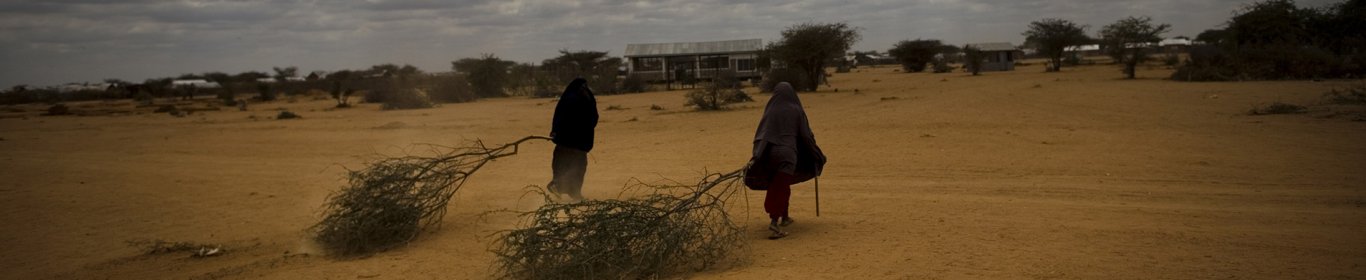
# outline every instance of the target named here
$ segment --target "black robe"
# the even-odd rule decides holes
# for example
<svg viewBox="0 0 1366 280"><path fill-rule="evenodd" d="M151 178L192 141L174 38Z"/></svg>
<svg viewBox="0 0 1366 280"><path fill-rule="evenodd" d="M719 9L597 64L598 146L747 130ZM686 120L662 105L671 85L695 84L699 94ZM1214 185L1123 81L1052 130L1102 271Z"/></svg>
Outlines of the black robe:
<svg viewBox="0 0 1366 280"><path fill-rule="evenodd" d="M586 80L582 78L577 78L568 85L562 94L556 106L552 122L551 137L556 144L588 152L593 148L594 132L599 117L596 107L596 101L591 90L586 87Z"/></svg>
<svg viewBox="0 0 1366 280"><path fill-rule="evenodd" d="M772 99L768 101L755 135L751 163L745 175L745 182L751 189L762 190L767 189L775 173L790 168L793 176L793 184L807 181L821 174L826 157L816 143L806 115L798 97L789 83L781 83L774 88ZM777 150L795 151L795 155L781 155L771 154L773 146L782 146L787 148ZM792 161L792 166L779 166L781 162Z"/></svg>

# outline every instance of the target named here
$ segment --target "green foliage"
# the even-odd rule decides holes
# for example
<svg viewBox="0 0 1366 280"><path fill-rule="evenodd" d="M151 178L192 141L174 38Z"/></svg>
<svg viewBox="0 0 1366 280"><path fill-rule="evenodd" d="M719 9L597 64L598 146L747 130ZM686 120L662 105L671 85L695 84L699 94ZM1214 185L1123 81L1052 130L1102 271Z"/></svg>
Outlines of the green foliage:
<svg viewBox="0 0 1366 280"><path fill-rule="evenodd" d="M803 91L815 91L824 77L824 68L829 60L844 55L853 44L861 39L860 29L843 22L837 23L803 23L789 27L781 32L781 37L778 41L769 43L766 54L786 67L798 69L802 75L799 80L791 80L795 90Z"/></svg>
<svg viewBox="0 0 1366 280"><path fill-rule="evenodd" d="M1366 74L1366 48L1360 47L1366 44L1366 1L1354 0L1341 2L1323 9L1299 8L1290 0L1271 0L1255 3L1237 11L1227 24L1227 29L1206 31L1196 38L1201 41L1214 43L1218 51L1203 51L1215 54L1202 57L1203 61L1195 54L1173 74L1172 79L1189 81L1303 79L1334 77L1359 77Z"/></svg>
<svg viewBox="0 0 1366 280"><path fill-rule="evenodd" d="M1228 31L1223 29L1209 29L1204 31L1197 35L1194 41L1198 43L1206 44L1211 45L1223 45L1231 40L1227 39L1231 36Z"/></svg>
<svg viewBox="0 0 1366 280"><path fill-rule="evenodd" d="M511 78L508 73L510 68L515 65L515 62L502 60L492 54L485 54L480 58L466 58L451 62L454 70L465 74L475 94L481 97L498 97L507 95L505 91Z"/></svg>
<svg viewBox="0 0 1366 280"><path fill-rule="evenodd" d="M1170 30L1170 24L1153 24L1150 17L1135 17L1131 16L1103 27L1101 32L1103 44L1121 54L1121 61L1124 65L1124 72L1129 79L1135 79L1136 65L1147 59L1147 53L1150 48L1147 44L1154 43L1162 40L1161 34Z"/></svg>
<svg viewBox="0 0 1366 280"><path fill-rule="evenodd" d="M934 56L942 52L943 44L938 40L903 40L894 45L888 52L892 57L896 58L906 72L921 72L926 69L926 65L934 60Z"/></svg>
<svg viewBox="0 0 1366 280"><path fill-rule="evenodd" d="M1091 40L1085 33L1086 26L1066 20L1054 18L1047 18L1037 21L1031 22L1028 30L1022 34L1030 41L1038 44L1039 52L1051 60L1048 71L1053 72L1061 71L1062 59L1067 47L1083 44Z"/></svg>

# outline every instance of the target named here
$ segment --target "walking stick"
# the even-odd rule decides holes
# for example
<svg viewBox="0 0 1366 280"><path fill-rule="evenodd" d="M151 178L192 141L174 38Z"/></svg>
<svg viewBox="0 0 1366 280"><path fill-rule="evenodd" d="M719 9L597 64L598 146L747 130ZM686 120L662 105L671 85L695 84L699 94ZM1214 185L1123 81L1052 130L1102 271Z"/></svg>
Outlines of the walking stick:
<svg viewBox="0 0 1366 280"><path fill-rule="evenodd" d="M815 185L814 190L815 188L816 208L816 216L818 217L820 216L819 189L819 177L815 177L814 180Z"/></svg>

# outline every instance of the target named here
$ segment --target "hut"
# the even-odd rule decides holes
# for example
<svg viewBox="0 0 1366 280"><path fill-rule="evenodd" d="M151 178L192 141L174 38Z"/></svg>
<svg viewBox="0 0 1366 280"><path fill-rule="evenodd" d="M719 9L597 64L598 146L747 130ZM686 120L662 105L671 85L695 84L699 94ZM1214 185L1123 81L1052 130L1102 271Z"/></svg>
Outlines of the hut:
<svg viewBox="0 0 1366 280"><path fill-rule="evenodd" d="M997 43L984 43L968 44L968 46L976 48L984 53L985 59L981 71L1014 71L1015 61L1022 56L1022 52L1012 44L1007 42L999 42Z"/></svg>
<svg viewBox="0 0 1366 280"><path fill-rule="evenodd" d="M733 72L738 79L758 78L762 75L757 69L758 54L763 47L761 39L746 39L723 41L664 43L636 44L628 44L624 55L627 59L627 75L642 78L647 81L655 82L664 81L682 81L698 79L709 79L722 72Z"/></svg>

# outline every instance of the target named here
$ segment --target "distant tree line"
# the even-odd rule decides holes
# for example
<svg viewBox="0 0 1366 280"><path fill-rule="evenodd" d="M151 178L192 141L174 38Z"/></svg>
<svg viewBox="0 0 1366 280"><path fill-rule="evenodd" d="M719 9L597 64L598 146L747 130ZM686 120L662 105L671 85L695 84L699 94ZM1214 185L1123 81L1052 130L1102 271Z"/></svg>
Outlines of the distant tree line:
<svg viewBox="0 0 1366 280"><path fill-rule="evenodd" d="M1366 0L1349 0L1321 8L1298 7L1292 0L1271 0L1252 4L1237 11L1226 23L1227 28L1207 30L1196 36L1196 41L1205 43L1192 49L1188 60L1170 77L1175 80L1194 81L1250 80L1303 79L1350 77L1362 77L1366 72Z"/></svg>

